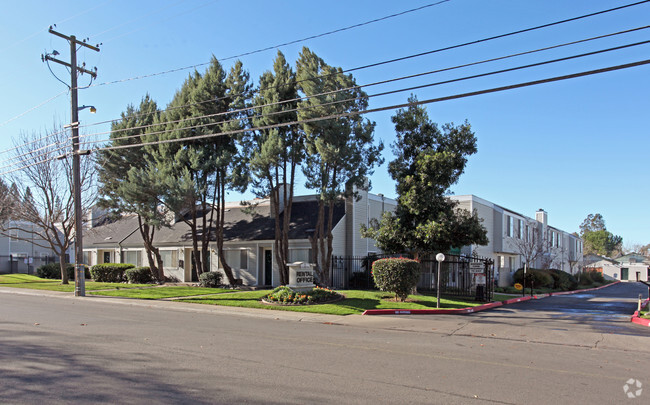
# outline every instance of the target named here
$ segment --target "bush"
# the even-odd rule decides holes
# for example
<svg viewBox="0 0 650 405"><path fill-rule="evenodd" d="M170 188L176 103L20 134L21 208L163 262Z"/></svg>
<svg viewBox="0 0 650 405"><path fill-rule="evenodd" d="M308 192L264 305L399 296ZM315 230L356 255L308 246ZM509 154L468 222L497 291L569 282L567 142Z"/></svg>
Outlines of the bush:
<svg viewBox="0 0 650 405"><path fill-rule="evenodd" d="M514 273L513 277L514 283L520 283L528 288L532 287L531 286L531 280L533 284L533 288L553 288L554 284L554 280L549 271L536 269L527 269L526 276L525 284L524 285L523 272L523 267Z"/></svg>
<svg viewBox="0 0 650 405"><path fill-rule="evenodd" d="M124 272L135 267L133 264L115 263L106 263L104 264L97 264L91 268L91 272L93 280L97 282L122 282L125 280L124 276Z"/></svg>
<svg viewBox="0 0 650 405"><path fill-rule="evenodd" d="M41 278L50 279L61 279L60 267L59 263L50 263L43 265L39 266L36 270L36 275ZM70 264L66 264L66 269L69 281L75 279L74 269L74 265ZM90 280L91 276L88 267L85 267L85 278Z"/></svg>
<svg viewBox="0 0 650 405"><path fill-rule="evenodd" d="M36 270L36 275L41 278L50 279L61 279L61 274L60 267L59 263L50 263L39 266Z"/></svg>
<svg viewBox="0 0 650 405"><path fill-rule="evenodd" d="M591 272L590 270L590 276L593 281L597 283L604 283L605 281L604 277L602 273L596 270L592 270Z"/></svg>
<svg viewBox="0 0 650 405"><path fill-rule="evenodd" d="M382 291L394 292L397 301L398 297L401 301L405 301L409 294L416 286L420 277L420 265L418 261L405 258L388 258L375 261L372 266L372 274L375 285Z"/></svg>
<svg viewBox="0 0 650 405"><path fill-rule="evenodd" d="M582 285L589 285L593 284L593 281L591 277L591 271L584 271L580 273L579 278L579 284Z"/></svg>
<svg viewBox="0 0 650 405"><path fill-rule="evenodd" d="M316 287L309 291L303 292L297 292L287 286L279 286L266 296L264 298L266 301L290 305L298 305L315 304L321 302L330 301L341 296L332 290L324 288Z"/></svg>
<svg viewBox="0 0 650 405"><path fill-rule="evenodd" d="M142 267L138 267L125 270L125 275L128 282L132 284L146 284L155 283L155 280L151 271L150 267L146 266Z"/></svg>
<svg viewBox="0 0 650 405"><path fill-rule="evenodd" d="M221 284L222 278L222 274L219 272L205 272L199 275L199 282L201 287L211 288L215 288L219 287L222 283Z"/></svg>
<svg viewBox="0 0 650 405"><path fill-rule="evenodd" d="M559 270L553 269L548 271L553 278L553 288L565 291L575 290L578 286L578 282L574 276L566 272Z"/></svg>

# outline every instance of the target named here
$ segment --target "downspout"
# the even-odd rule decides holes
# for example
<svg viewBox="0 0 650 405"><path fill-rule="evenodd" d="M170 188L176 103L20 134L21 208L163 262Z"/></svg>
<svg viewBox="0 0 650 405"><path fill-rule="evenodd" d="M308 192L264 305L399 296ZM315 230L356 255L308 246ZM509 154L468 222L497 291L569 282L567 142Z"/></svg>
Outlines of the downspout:
<svg viewBox="0 0 650 405"><path fill-rule="evenodd" d="M122 259L123 255L122 256L123 251L122 244L125 240L134 234L139 228L135 228L134 230L125 237L118 242L119 250L119 263L123 263Z"/></svg>

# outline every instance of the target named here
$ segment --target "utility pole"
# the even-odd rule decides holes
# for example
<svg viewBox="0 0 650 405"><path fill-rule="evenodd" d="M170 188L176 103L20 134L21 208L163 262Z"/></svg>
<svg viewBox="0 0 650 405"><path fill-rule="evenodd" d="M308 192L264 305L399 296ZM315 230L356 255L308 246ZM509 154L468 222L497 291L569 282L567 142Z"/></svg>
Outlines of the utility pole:
<svg viewBox="0 0 650 405"><path fill-rule="evenodd" d="M74 193L75 229L75 296L85 296L85 269L83 261L83 251L82 234L83 230L82 217L81 188L80 158L79 143L79 135L77 83L77 76L78 72L88 74L96 79L96 69L93 71L85 69L83 66L77 66L77 46L82 46L97 52L100 51L99 47L90 45L83 41L78 41L74 35L67 36L55 31L50 26L49 33L60 37L68 41L70 45L70 63L65 62L58 60L47 54L42 57L43 61L47 60L69 67L71 74L71 82L70 86L71 96L71 121L70 125L72 133L73 185Z"/></svg>

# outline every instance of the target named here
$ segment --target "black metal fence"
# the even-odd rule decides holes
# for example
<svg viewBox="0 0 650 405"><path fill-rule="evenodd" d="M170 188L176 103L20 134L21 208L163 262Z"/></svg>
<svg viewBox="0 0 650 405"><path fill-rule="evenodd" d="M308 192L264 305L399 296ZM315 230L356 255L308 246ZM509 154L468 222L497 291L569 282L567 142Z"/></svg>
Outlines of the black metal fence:
<svg viewBox="0 0 650 405"><path fill-rule="evenodd" d="M29 274L34 275L38 267L44 264L58 262L58 258L55 256L43 256L35 257L20 255L0 255L0 273L12 273Z"/></svg>
<svg viewBox="0 0 650 405"><path fill-rule="evenodd" d="M459 255L445 254L445 260L441 263L440 274L440 292L445 295L476 298L481 301L491 301L494 288L494 268L492 259ZM365 257L347 257L333 256L330 271L330 285L336 289L372 289L376 288L372 279L371 271L373 262L380 259L390 257L409 257L409 255L373 255ZM421 275L417 287L420 291L436 291L437 285L436 277L438 263L433 256L418 259L421 266Z"/></svg>

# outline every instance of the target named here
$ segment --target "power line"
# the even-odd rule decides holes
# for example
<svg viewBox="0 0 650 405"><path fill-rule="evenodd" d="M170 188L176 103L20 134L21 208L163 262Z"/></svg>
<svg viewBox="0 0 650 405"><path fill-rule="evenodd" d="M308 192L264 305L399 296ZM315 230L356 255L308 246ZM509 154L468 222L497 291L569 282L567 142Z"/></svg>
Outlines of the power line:
<svg viewBox="0 0 650 405"><path fill-rule="evenodd" d="M326 116L275 124L252 128L216 133L199 135L190 137L162 140L138 144L100 147L96 149L97 151L106 150L106 151L164 144L227 136L246 132L264 130L331 119L342 118L357 115L361 115L401 108L406 108L413 105L423 105L493 93L572 79L598 74L642 66L650 64L650 59L644 60L566 75L552 77L544 79L520 83L464 93L407 103L398 104L360 111L354 111ZM5 172L0 173L1 176L33 166L42 163L52 159L47 159L40 162Z"/></svg>
<svg viewBox="0 0 650 405"><path fill-rule="evenodd" d="M419 77L462 68L515 57L544 51L595 40L647 29L650 28L650 25L639 27L583 39L522 52L507 55L468 63L405 76L357 86L349 88L318 94L319 95L325 95L356 88L363 88L408 79ZM151 115L182 108L209 103L217 102L230 97L234 97L243 95L243 93L211 99L170 107L154 112L134 114L128 117L138 117ZM125 118L118 118L116 119L103 121L80 126L80 128L88 127L108 123L115 123L123 120ZM271 87L268 89L277 89L286 86L284 83L280 85ZM287 100L283 102L297 101L301 98L291 100ZM266 104L258 107L265 107L273 104ZM298 80L294 83L299 83L308 79L303 80ZM100 135L113 132L96 133ZM130 128L131 129L137 129L140 127ZM179 121L173 121L167 123L177 122Z"/></svg>
<svg viewBox="0 0 650 405"><path fill-rule="evenodd" d="M0 128L1 127L15 120L44 105L50 102L64 94L65 94L69 91L67 90L64 91L54 96L31 108L20 114L0 124Z"/></svg>
<svg viewBox="0 0 650 405"><path fill-rule="evenodd" d="M441 48L380 62L343 70L344 73L365 69L405 60L449 50L476 44L536 30L583 19L631 7L650 2L650 0L644 0L637 2L583 15L553 22L541 25L481 39ZM93 87L119 83L153 77L208 65L210 61L193 65L150 74L95 84ZM258 50L249 52L220 59L222 61L236 58L254 53L261 52L268 48ZM283 46L282 44L269 48L273 49ZM441 4L442 2L431 4L434 5Z"/></svg>
<svg viewBox="0 0 650 405"><path fill-rule="evenodd" d="M440 1L386 16L334 30L287 42L231 56L219 59L222 61L229 60L262 52L267 51L321 37L349 30L385 20L421 10L442 4L452 0L442 0ZM189 66L178 68L156 73L138 76L114 81L96 84L95 86L99 86L118 83L152 77L195 68L208 65L210 61Z"/></svg>
<svg viewBox="0 0 650 405"><path fill-rule="evenodd" d="M650 28L649 25L569 42L517 53L445 68L415 74L337 90L313 95L311 97L322 96L354 89L368 87L408 79L485 63L548 50L575 44L632 32ZM167 121L155 124L128 128L111 131L94 133L80 136L80 139L95 135L101 135L148 128L157 125L177 123L195 119L208 118L221 115L229 114L297 101L309 98L309 97L302 97L275 103L270 103L239 110L186 118L172 121ZM531 65L482 74L419 86L376 94L368 96L369 98L443 84L494 74L536 66L593 54L622 48L617 47L586 54L577 55ZM233 95L170 108L163 111L210 102L215 102L221 99L234 96ZM32 141L28 145L64 132L64 129ZM6 163L16 160L21 156L14 156L3 161L5 165L0 170L12 165ZM119 119L90 124L80 127L85 127L104 123L117 122ZM160 111L152 113L135 114L133 117L149 115L161 112ZM52 146L59 146L58 142L42 147L39 151ZM0 154L9 152L18 148L16 147L0 152ZM276 113L284 113L300 110L295 109ZM641 45L637 43L624 46L625 47ZM271 113L263 116L275 115ZM221 124L231 121L222 121ZM90 142L99 143L104 141ZM167 131L159 131L163 133Z"/></svg>
<svg viewBox="0 0 650 405"><path fill-rule="evenodd" d="M358 100L362 98L371 98L409 91L462 81L530 68L605 53L650 43L650 40L639 42L555 59L483 73L400 89L387 91L375 94L341 100L320 104L316 106L298 107L293 109L278 111L256 116L257 118L302 111L318 107L328 106ZM265 107L279 105L350 90L377 84L382 84L403 79L397 78L362 86L355 86L343 89L272 103L240 109L192 117L146 125L84 135L82 137L110 134L137 130L200 119L210 118L250 111ZM184 130L200 128L212 125L221 125L226 123L239 121L240 119L225 120L227 121L206 123L180 128ZM144 134L138 134L118 138L123 140L146 135L153 135L166 133L173 130L167 129L150 133ZM109 141L110 139L95 141L90 143L99 143Z"/></svg>

